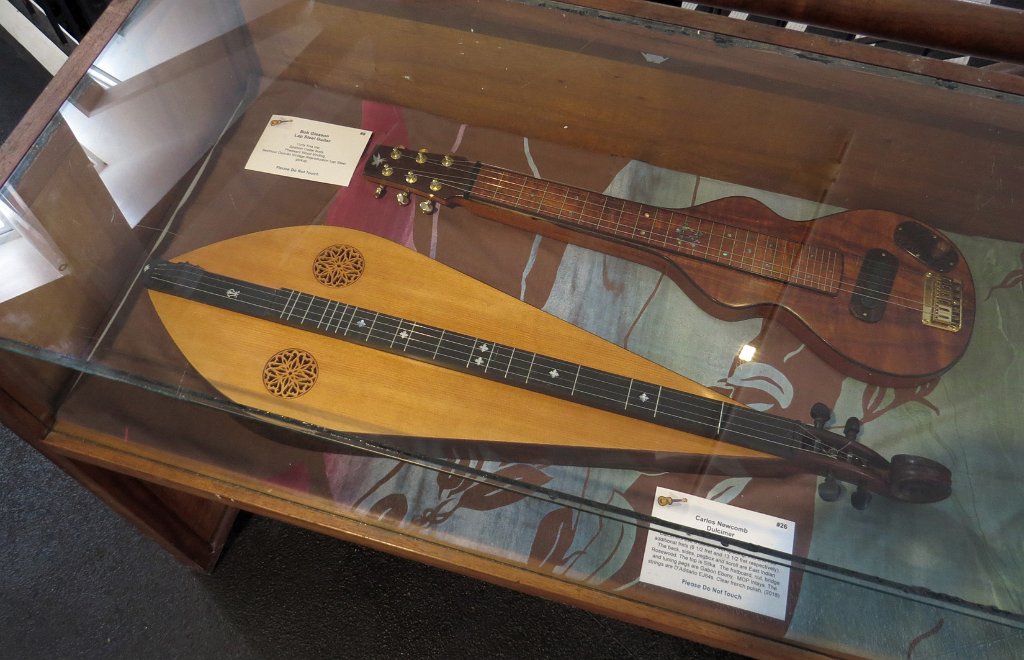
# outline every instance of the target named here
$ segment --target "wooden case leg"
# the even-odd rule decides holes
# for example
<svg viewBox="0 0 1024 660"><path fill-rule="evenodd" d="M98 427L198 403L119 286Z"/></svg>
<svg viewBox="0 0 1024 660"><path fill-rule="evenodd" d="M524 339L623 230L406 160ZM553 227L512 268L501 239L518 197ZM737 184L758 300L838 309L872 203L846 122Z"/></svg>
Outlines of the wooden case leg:
<svg viewBox="0 0 1024 660"><path fill-rule="evenodd" d="M6 392L0 389L0 422L87 488L109 507L129 521L186 565L198 571L210 572L218 560L239 509L66 457L43 446L39 442L48 431L48 425L23 407Z"/></svg>
<svg viewBox="0 0 1024 660"><path fill-rule="evenodd" d="M236 508L69 458L41 449L44 455L97 496L109 507L126 519L159 544L173 556L192 569L207 573L213 571L238 512Z"/></svg>

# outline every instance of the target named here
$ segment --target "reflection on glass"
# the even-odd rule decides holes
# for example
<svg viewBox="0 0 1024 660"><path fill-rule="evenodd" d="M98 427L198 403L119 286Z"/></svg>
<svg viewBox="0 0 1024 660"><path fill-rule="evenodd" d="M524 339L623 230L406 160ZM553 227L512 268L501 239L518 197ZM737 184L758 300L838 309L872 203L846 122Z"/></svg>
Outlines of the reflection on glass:
<svg viewBox="0 0 1024 660"><path fill-rule="evenodd" d="M89 70L83 82L60 112L88 157L128 224L134 228L209 150L235 118L240 107L252 92L251 72L239 64L234 51L245 47L224 36L240 24L238 11L225 5L188 0L186 12L160 4L144 4L133 14L131 27L136 39L112 41Z"/></svg>
<svg viewBox="0 0 1024 660"><path fill-rule="evenodd" d="M16 234L11 226L0 215L0 245L15 238Z"/></svg>
<svg viewBox="0 0 1024 660"><path fill-rule="evenodd" d="M36 223L31 222L31 213L13 190L5 189L0 195L0 303L39 287L61 277L66 265L55 245Z"/></svg>
<svg viewBox="0 0 1024 660"><path fill-rule="evenodd" d="M91 80L101 87L104 90L108 90L114 87L121 82L121 81L109 73L99 67L94 65L88 69L87 74Z"/></svg>
<svg viewBox="0 0 1024 660"><path fill-rule="evenodd" d="M756 348L749 344L745 344L740 350L738 354L738 358L742 361L749 362L753 359L756 354Z"/></svg>

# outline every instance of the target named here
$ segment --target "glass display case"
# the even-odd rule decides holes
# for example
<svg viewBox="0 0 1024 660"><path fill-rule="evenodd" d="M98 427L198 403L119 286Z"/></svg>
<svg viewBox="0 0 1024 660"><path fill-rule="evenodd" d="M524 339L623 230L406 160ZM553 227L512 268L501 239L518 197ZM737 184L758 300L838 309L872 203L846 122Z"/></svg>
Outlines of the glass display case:
<svg viewBox="0 0 1024 660"><path fill-rule="evenodd" d="M131 0L113 4L51 101L59 109L26 125L2 161L11 173L0 191L0 405L4 422L49 455L261 513L707 643L755 654L839 653L872 656L1011 655L1024 637L1021 468L1024 325L1024 79L812 37L797 40L662 6L621 3Z"/></svg>

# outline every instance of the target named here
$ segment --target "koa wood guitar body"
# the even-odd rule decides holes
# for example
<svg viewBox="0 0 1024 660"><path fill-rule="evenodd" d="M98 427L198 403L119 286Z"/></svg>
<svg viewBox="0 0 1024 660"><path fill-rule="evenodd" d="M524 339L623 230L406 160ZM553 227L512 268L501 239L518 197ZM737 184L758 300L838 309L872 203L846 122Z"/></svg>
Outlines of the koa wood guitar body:
<svg viewBox="0 0 1024 660"><path fill-rule="evenodd" d="M331 227L299 227L261 232L210 245L171 260L148 263L144 280L159 316L182 353L213 386L236 403L337 431L434 439L527 448L555 463L571 451L598 456L606 453L653 465L666 458L673 464L703 465L712 459L758 471L810 471L837 477L891 497L911 501L933 501L949 495L950 473L941 465L920 457L896 457L892 463L851 439L745 408L685 378L390 241L354 230Z"/></svg>
<svg viewBox="0 0 1024 660"><path fill-rule="evenodd" d="M369 179L380 184L378 195L388 186L399 190L399 203L407 203L410 194L419 196L422 211L431 212L435 203L466 206L479 215L642 263L667 273L705 312L728 321L760 316L782 324L838 371L871 383L897 387L912 386L935 378L954 364L968 346L974 318L975 294L969 267L951 240L921 222L891 212L858 210L804 222L786 220L752 198L731 197L684 209L666 209L623 200L452 156L380 146L363 169Z"/></svg>

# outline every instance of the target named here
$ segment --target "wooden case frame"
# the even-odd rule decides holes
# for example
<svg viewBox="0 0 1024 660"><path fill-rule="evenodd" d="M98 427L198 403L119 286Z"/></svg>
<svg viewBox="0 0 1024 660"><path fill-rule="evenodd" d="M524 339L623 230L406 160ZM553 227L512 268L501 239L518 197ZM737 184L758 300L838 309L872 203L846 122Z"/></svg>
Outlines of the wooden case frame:
<svg viewBox="0 0 1024 660"><path fill-rule="evenodd" d="M675 612L632 602L563 581L554 581L496 561L341 516L332 515L262 492L260 488L155 451L128 454L91 440L89 428L72 435L52 429L60 391L73 372L6 353L0 359L0 420L180 559L201 570L212 570L237 510L244 509L451 570L745 654L769 657L799 657L827 653L757 636ZM859 151L851 151L849 138L806 129L796 112L788 128L781 113L775 127L792 145L769 153L748 153L685 130L671 136L656 132L638 137L632 124L629 134L606 130L615 123L602 113L577 115L580 132L592 135L579 145L608 153L623 153L629 144L648 144L645 152L631 154L652 163L683 170L698 168L710 175L758 187L773 184L762 177L767 158L790 157L819 169L805 177L794 176L781 192L843 204L900 207L905 186L925 186L949 192L949 196L913 196L918 206L900 210L932 218L943 229L980 232L979 219L957 201L951 186L936 186L934 180L916 180L912 168L894 189L872 188L856 177L844 180L839 165L849 158L882 158L887 154L884 138ZM592 0L578 3L575 11L650 19L670 29L713 32L700 59L738 39L756 43L756 48L739 49L734 74L742 72L761 81L749 87L755 101L763 91L754 88L779 80L759 62L746 62L744 53L776 52L780 66L793 57L817 58L837 67L865 73L896 71L896 77L939 80L945 85L969 88L977 99L997 99L1002 94L1024 94L1024 79L997 71L973 70L949 64L726 19L719 16L688 13L635 0ZM117 31L139 0L115 0L29 112L0 153L0 180L7 181L86 72L98 53ZM498 97L477 98L475 103L451 97L437 101L439 113L449 111L452 104L464 105L467 119L484 125L511 100ZM702 130L712 133L734 119L702 110L700 100L670 94L647 108L654 115L683 102L708 122ZM367 79L371 96L399 104L416 92L384 84L376 85L370 71L336 69L329 75ZM316 57L332 57L328 50L291 62L289 74L297 80L316 80L320 84L344 84L341 80L324 79ZM998 221L983 228L986 235L1010 237L1014 207L988 209ZM510 128L543 136L560 132L562 127L542 121L554 111L540 107L529 124ZM943 121L970 122L970 110L942 105ZM814 189L824 169L838 172L831 190ZM906 96L907 104L922 104L930 92L919 86ZM879 89L903 94L900 81L878 78ZM449 72L445 87L458 91L461 72ZM580 89L578 99L585 105L602 91ZM557 81L531 70L539 85L555 85ZM985 191L990 182L977 172L976 190ZM426 67L413 73L425 79L434 74ZM994 111L989 121L1011 122ZM273 28L265 22L256 22L251 29ZM1009 164L1015 152L1011 145L1004 156ZM654 120L650 125L659 129L666 121ZM993 195L995 205L1011 203ZM396 65L385 58L377 66ZM974 147L950 144L950 150ZM813 104L810 91L802 102Z"/></svg>

